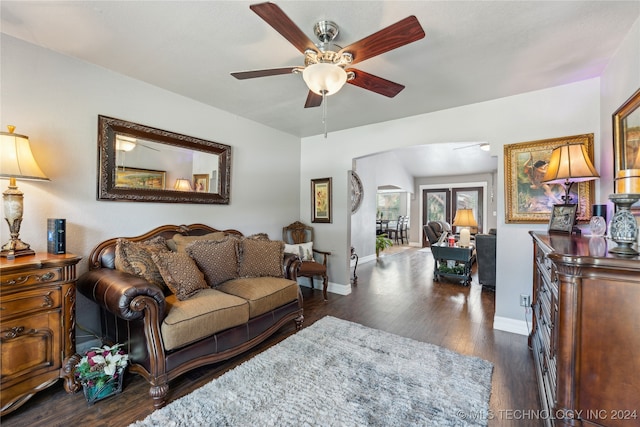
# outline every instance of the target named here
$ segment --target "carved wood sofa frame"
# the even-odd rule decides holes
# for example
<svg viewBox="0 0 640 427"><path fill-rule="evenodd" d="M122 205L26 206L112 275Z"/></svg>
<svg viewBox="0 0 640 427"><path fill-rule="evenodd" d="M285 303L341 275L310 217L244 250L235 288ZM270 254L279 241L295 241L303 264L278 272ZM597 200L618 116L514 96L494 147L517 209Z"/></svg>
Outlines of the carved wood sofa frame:
<svg viewBox="0 0 640 427"><path fill-rule="evenodd" d="M208 337L174 350L165 351L161 335L161 325L166 313L165 297L161 289L139 277L115 269L114 265L116 237L98 244L89 255L89 270L78 279L78 291L100 306L102 335L105 342L124 343L130 359L129 371L142 375L151 384L149 393L156 408L164 406L169 389L169 382L180 375L202 366L226 360L242 353L259 344L290 321L295 321L297 331L301 328L303 320L303 301L300 289L296 300L251 319L245 324L218 332ZM176 232L186 236L202 235L222 231L202 224L187 225L164 225L139 236L126 238L132 241L144 241L160 235L170 240ZM285 279L295 280L300 261L295 255L285 254L283 261ZM225 233L242 236L241 232L229 228Z"/></svg>

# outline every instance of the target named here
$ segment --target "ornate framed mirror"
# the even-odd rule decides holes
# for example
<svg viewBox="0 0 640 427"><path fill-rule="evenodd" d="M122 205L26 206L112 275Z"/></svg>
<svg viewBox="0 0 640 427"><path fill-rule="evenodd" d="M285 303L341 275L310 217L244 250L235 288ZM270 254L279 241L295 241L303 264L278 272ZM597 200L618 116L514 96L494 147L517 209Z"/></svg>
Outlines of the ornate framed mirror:
<svg viewBox="0 0 640 427"><path fill-rule="evenodd" d="M97 200L184 203L229 204L230 196L231 164L231 146L167 131L118 119L99 115L98 120L98 157Z"/></svg>

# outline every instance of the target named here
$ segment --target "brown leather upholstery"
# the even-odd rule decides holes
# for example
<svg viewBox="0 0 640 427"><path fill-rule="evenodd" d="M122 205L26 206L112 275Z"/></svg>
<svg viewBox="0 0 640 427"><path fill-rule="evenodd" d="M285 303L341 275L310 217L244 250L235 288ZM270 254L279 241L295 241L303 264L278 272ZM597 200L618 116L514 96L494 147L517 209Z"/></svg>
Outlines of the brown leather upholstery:
<svg viewBox="0 0 640 427"><path fill-rule="evenodd" d="M327 299L328 277L327 272L327 265L328 257L332 253L319 250L313 246L313 254L321 258L322 262L312 261L302 261L297 273L298 277L309 277L312 290L314 286L313 278L317 276L321 277L323 281L323 295L325 302ZM287 226L283 227L283 241L288 244L297 244L313 242L314 238L313 227L305 225L304 223L297 221Z"/></svg>
<svg viewBox="0 0 640 427"><path fill-rule="evenodd" d="M77 280L77 290L99 306L101 313L101 333L105 342L124 344L130 360L130 371L142 375L151 385L149 393L153 399L155 408L163 407L169 388L169 381L184 373L202 366L231 358L262 342L288 322L294 320L298 329L302 326L303 316L302 295L298 288L297 298L265 313L251 317L247 323L220 331L210 336L173 350L164 350L161 326L169 310L162 289L136 276L115 270L114 261L116 238L98 244L89 255L89 270ZM140 236L126 238L133 241L141 241L160 236L170 239L177 233L187 236L200 235L220 231L202 224L194 224L187 226L165 225ZM295 281L300 262L297 256L286 254L283 258L284 278ZM243 235L236 230L223 230L228 234Z"/></svg>

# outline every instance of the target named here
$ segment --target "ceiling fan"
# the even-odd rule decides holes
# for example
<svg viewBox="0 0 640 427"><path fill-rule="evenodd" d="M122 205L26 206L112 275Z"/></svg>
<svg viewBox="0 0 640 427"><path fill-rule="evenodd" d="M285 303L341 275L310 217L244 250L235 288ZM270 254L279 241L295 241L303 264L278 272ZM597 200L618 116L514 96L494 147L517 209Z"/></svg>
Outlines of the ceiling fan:
<svg viewBox="0 0 640 427"><path fill-rule="evenodd" d="M426 34L415 16L410 16L344 48L332 43L340 28L333 21L320 21L314 27L314 32L320 43L314 44L284 12L274 3L267 2L249 6L252 10L299 50L304 56L305 66L296 66L231 73L236 79L246 79L294 73L300 73L309 89L304 108L321 106L325 97L340 91L345 82L388 97L393 97L403 90L405 86L351 67L353 65L423 38Z"/></svg>

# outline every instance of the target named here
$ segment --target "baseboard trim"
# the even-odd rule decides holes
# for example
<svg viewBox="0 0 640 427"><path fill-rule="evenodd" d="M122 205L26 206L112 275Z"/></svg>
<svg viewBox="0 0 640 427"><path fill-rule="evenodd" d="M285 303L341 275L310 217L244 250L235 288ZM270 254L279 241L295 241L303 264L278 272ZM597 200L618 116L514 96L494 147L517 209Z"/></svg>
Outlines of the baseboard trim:
<svg viewBox="0 0 640 427"><path fill-rule="evenodd" d="M351 284L346 285L333 282L329 282L328 285L327 292L336 294L341 295L347 295L351 294ZM298 278L298 285L309 288L310 284L309 280L305 277L306 278ZM323 284L321 280L314 279L314 289L322 290Z"/></svg>
<svg viewBox="0 0 640 427"><path fill-rule="evenodd" d="M493 329L504 331L521 335L529 336L529 330L527 322L523 320L517 320L515 319L497 316L494 317Z"/></svg>

